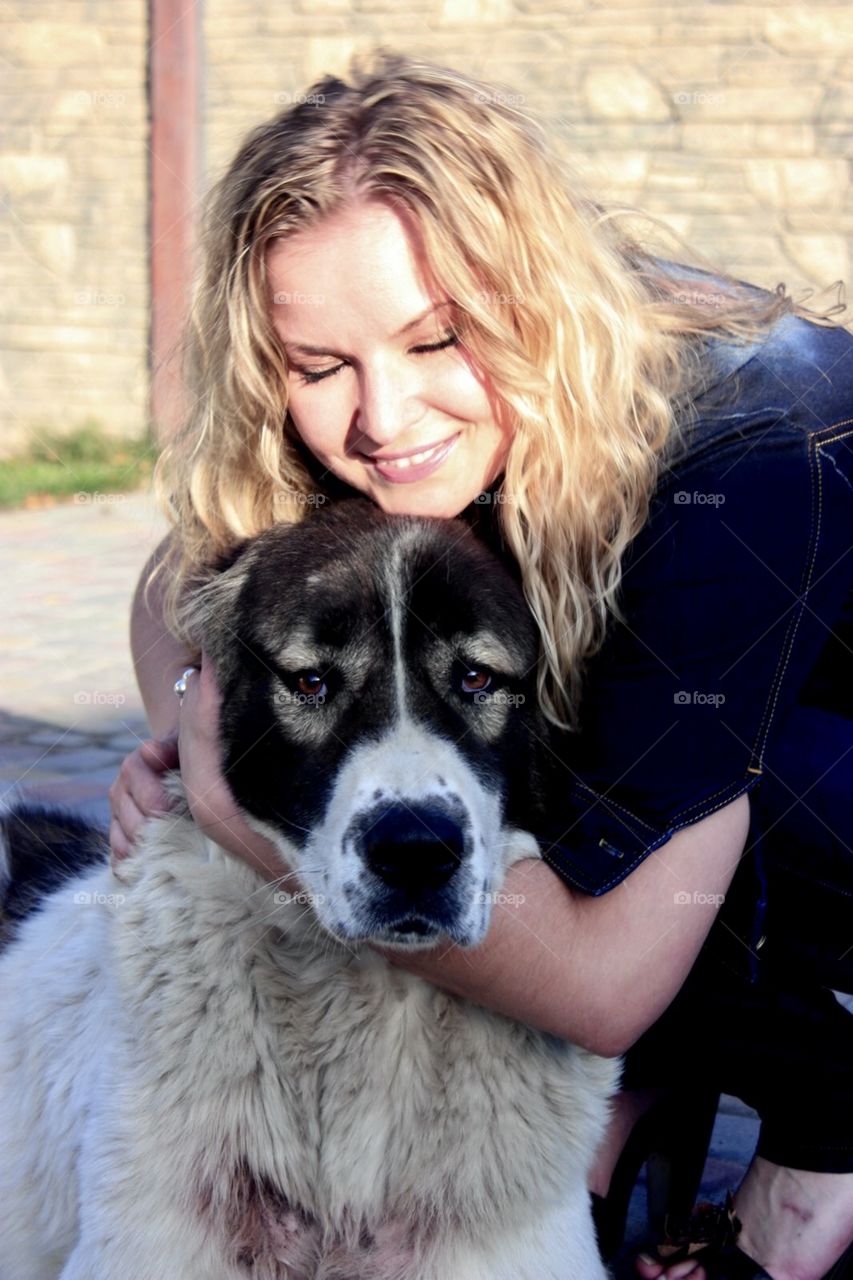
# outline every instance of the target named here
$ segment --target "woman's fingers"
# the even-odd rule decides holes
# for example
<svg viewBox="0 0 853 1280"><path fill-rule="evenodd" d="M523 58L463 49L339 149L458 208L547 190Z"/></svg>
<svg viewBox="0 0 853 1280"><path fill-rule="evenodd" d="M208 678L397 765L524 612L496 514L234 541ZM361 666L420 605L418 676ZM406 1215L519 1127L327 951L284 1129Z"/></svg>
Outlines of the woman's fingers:
<svg viewBox="0 0 853 1280"><path fill-rule="evenodd" d="M178 766L177 743L174 739L146 740L123 760L116 778L109 789L111 819L109 836L112 862L128 856L146 820L152 815L166 813L172 806L173 800L163 785L163 772Z"/></svg>
<svg viewBox="0 0 853 1280"><path fill-rule="evenodd" d="M150 767L164 771L178 767L178 736L176 728L174 734L162 739L150 739L143 741L138 749L140 757Z"/></svg>

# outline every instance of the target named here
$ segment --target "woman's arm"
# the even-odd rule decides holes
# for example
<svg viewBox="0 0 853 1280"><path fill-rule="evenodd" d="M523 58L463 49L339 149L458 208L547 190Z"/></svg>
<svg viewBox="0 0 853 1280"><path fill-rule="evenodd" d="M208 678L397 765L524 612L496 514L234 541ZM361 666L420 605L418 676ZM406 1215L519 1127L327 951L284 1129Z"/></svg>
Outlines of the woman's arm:
<svg viewBox="0 0 853 1280"><path fill-rule="evenodd" d="M174 682L187 666L198 662L198 657L168 631L163 616L163 580L155 580L146 606L143 587L150 571L162 558L168 547L168 537L161 542L144 567L132 603L130 626L131 648L136 675L154 741L145 741L126 757L110 790L111 809L110 842L114 862L127 855L150 814L166 811L170 804L162 783L163 771L179 766L194 817L208 836L272 880L287 877L291 888L292 874L271 843L248 826L222 777L218 744L218 692L209 663L203 661L200 673L190 679L182 704L174 693Z"/></svg>
<svg viewBox="0 0 853 1280"><path fill-rule="evenodd" d="M169 544L168 534L152 554L142 571L132 603L130 625L130 642L135 671L152 735L157 738L163 738L177 731L179 705L173 687L175 681L186 667L196 661L186 645L176 639L166 628L163 618L163 576L156 580L150 593L151 607L146 606L143 596L144 585L151 570L162 561Z"/></svg>
<svg viewBox="0 0 853 1280"><path fill-rule="evenodd" d="M749 798L744 794L724 808L679 832L610 892L595 898L570 889L544 862L529 858L509 868L503 894L522 897L518 906L497 907L485 942L469 952L455 946L405 953L381 949L390 960L454 993L609 1057L623 1053L664 1011L684 982L709 931L741 857L749 828Z"/></svg>

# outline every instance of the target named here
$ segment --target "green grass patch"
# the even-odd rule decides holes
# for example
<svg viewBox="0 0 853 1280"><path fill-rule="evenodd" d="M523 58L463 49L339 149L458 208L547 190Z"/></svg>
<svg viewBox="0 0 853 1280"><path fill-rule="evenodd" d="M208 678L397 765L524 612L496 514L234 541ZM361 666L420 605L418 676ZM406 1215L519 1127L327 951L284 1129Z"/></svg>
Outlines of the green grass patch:
<svg viewBox="0 0 853 1280"><path fill-rule="evenodd" d="M0 462L0 507L36 506L75 498L78 494L87 496L132 491L148 482L158 452L148 440L123 440L107 436L95 423L89 422L67 435L43 431L26 452Z"/></svg>

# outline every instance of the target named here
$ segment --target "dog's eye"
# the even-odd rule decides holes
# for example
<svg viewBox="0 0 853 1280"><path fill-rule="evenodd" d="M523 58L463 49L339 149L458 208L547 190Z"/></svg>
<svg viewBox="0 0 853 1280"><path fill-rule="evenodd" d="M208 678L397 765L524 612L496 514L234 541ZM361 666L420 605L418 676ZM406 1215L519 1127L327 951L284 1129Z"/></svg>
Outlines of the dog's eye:
<svg viewBox="0 0 853 1280"><path fill-rule="evenodd" d="M322 676L317 671L304 671L297 674L296 679L296 684L298 692L306 696L325 697L328 691Z"/></svg>
<svg viewBox="0 0 853 1280"><path fill-rule="evenodd" d="M484 692L489 688L492 682L492 678L490 673L481 669L471 668L462 675L461 682L461 688L463 692L468 693Z"/></svg>

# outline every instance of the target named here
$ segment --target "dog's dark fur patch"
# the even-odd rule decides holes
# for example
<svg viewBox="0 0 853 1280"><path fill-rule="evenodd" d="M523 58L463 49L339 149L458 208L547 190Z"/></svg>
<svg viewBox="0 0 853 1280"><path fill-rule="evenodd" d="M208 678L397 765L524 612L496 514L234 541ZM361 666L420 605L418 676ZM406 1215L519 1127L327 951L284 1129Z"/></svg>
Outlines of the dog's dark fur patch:
<svg viewBox="0 0 853 1280"><path fill-rule="evenodd" d="M51 893L81 872L107 860L109 851L107 836L65 807L24 802L0 816L0 839L5 847L4 856L0 856L0 942L7 941L21 920L39 908Z"/></svg>

